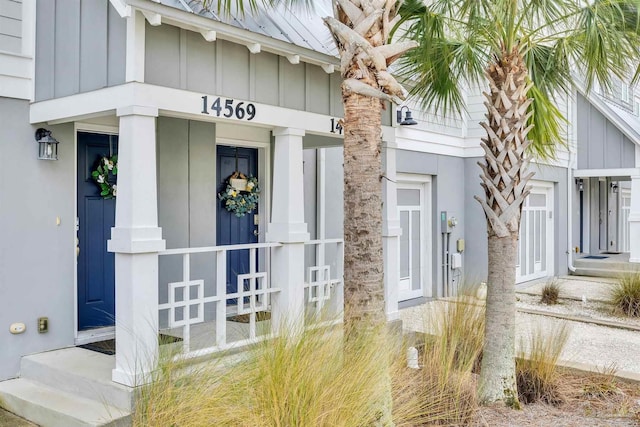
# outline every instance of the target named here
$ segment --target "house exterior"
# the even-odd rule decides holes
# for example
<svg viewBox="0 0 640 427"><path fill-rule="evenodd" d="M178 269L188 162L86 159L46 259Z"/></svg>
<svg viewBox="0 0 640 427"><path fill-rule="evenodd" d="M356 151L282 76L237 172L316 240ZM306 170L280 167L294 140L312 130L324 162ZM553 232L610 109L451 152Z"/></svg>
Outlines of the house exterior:
<svg viewBox="0 0 640 427"><path fill-rule="evenodd" d="M282 320L301 322L310 314L339 315L342 302L342 200L342 109L338 58L329 34L318 16L331 14L330 2L317 2L317 16L281 10L265 15L222 19L187 0L0 1L0 324L0 381L19 377L22 356L115 338L117 343L110 380L130 387L145 381L158 351L158 336L182 347L188 356L199 356L277 333ZM459 119L445 119L407 102L419 124L401 127L395 115L399 106L387 105L383 118L385 302L388 320L396 320L403 308L453 294L466 281L482 281L486 276L486 225L483 211L472 196L482 193L478 178L484 108L480 89L468 89L468 114ZM552 164L532 163L532 192L524 206L517 277L520 282L568 273L572 252L627 251L635 263L640 257L640 217L640 137L636 112L623 109L597 94L577 96L562 106L568 119L569 145ZM257 209L241 217L227 211L218 196L235 170L257 178L260 189ZM92 175L102 158L117 156L117 195L104 199ZM46 128L57 141L57 161L39 160L35 132ZM249 323L235 331L228 318L245 315ZM272 312L267 327L258 313ZM42 317L47 319L47 332L38 332ZM607 212L606 226L594 220Z"/></svg>

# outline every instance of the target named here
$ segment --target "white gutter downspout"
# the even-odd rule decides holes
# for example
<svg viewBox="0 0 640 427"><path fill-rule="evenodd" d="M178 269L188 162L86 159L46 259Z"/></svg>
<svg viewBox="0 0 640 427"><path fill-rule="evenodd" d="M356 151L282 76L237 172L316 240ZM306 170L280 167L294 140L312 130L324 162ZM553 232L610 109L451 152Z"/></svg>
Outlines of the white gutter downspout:
<svg viewBox="0 0 640 427"><path fill-rule="evenodd" d="M567 190L568 196L567 201L568 205L567 214L567 265L568 269L571 273L575 273L576 269L573 265L573 257L572 236L572 203L573 195L571 189L573 185L572 172L574 164L575 154L569 147L569 160L567 170Z"/></svg>

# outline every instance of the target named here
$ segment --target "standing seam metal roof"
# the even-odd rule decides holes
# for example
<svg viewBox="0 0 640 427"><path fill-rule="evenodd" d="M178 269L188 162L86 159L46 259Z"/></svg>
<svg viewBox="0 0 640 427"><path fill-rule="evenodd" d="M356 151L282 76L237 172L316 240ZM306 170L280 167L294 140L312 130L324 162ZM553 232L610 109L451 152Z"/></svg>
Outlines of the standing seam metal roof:
<svg viewBox="0 0 640 427"><path fill-rule="evenodd" d="M255 33L260 34L301 47L332 56L338 57L338 52L329 31L322 20L324 16L333 15L331 0L315 0L311 11L301 9L297 10L282 5L274 9L267 9L260 5L256 13L247 12L243 14L234 8L228 16L217 14L211 10L202 6L202 2L198 0L160 0L161 4L234 26Z"/></svg>

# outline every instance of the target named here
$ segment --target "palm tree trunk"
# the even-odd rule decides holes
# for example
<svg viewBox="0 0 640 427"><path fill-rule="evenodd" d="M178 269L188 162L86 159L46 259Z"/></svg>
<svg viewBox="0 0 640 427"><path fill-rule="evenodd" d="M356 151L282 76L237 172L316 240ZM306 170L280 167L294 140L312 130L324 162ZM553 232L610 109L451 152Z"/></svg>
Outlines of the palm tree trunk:
<svg viewBox="0 0 640 427"><path fill-rule="evenodd" d="M486 305L485 342L482 361L480 395L482 401L489 402L505 400L510 407L518 404L515 373L515 267L517 253L517 239L510 235L506 237L490 236L488 240L488 282Z"/></svg>
<svg viewBox="0 0 640 427"><path fill-rule="evenodd" d="M484 403L502 400L511 406L519 407L515 373L515 271L522 204L530 190L527 184L533 173L525 175L528 164L525 151L530 142L526 136L532 127L526 125L533 112L528 112L532 100L526 97L529 87L526 67L517 45L509 52L503 48L502 53L486 71L491 90L490 94L485 93L488 123L481 123L487 133L487 138L482 139L481 145L485 152L485 163L480 163L482 184L485 191L485 199L475 198L481 203L487 218L488 242L488 270L485 339L479 387L479 398Z"/></svg>
<svg viewBox="0 0 640 427"><path fill-rule="evenodd" d="M379 99L348 92L343 94L345 111L344 128L344 228L345 250L344 258L345 308L345 322L349 330L353 323L376 325L385 322L384 304L382 240L381 161L381 103Z"/></svg>

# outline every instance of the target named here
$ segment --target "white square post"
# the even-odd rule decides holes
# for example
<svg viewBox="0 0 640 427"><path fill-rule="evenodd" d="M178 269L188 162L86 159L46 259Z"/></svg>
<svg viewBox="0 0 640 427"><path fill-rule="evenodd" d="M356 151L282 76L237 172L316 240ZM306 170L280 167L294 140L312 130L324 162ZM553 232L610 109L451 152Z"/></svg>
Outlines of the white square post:
<svg viewBox="0 0 640 427"><path fill-rule="evenodd" d="M278 128L273 131L275 139L273 175L272 216L267 229L266 240L270 242L281 242L284 246L273 249L271 265L271 280L272 286L281 288L281 292L274 295L272 302L272 329L275 334L282 327L290 328L289 333L298 331L302 328L304 320L304 243L310 238L304 218L303 161L303 142L304 130L288 128Z"/></svg>
<svg viewBox="0 0 640 427"><path fill-rule="evenodd" d="M630 211L628 219L629 223L629 243L630 257L629 261L633 263L640 263L640 175L631 176L631 202Z"/></svg>
<svg viewBox="0 0 640 427"><path fill-rule="evenodd" d="M137 106L118 108L119 121L118 172L115 227L111 230L111 238L108 242L108 250L115 253L116 311L116 365L112 372L112 381L129 386L135 386L148 382L157 361L158 351L158 252L165 249L165 242L162 238L162 232L158 225L156 163L156 126L157 108Z"/></svg>
<svg viewBox="0 0 640 427"><path fill-rule="evenodd" d="M383 208L383 227L382 234L383 242L385 309L387 321L394 321L399 319L398 303L399 299L399 239L402 233L397 206L397 192L396 157L397 145L394 140L390 142L391 137L385 137L383 144L383 168L384 176L382 184Z"/></svg>

